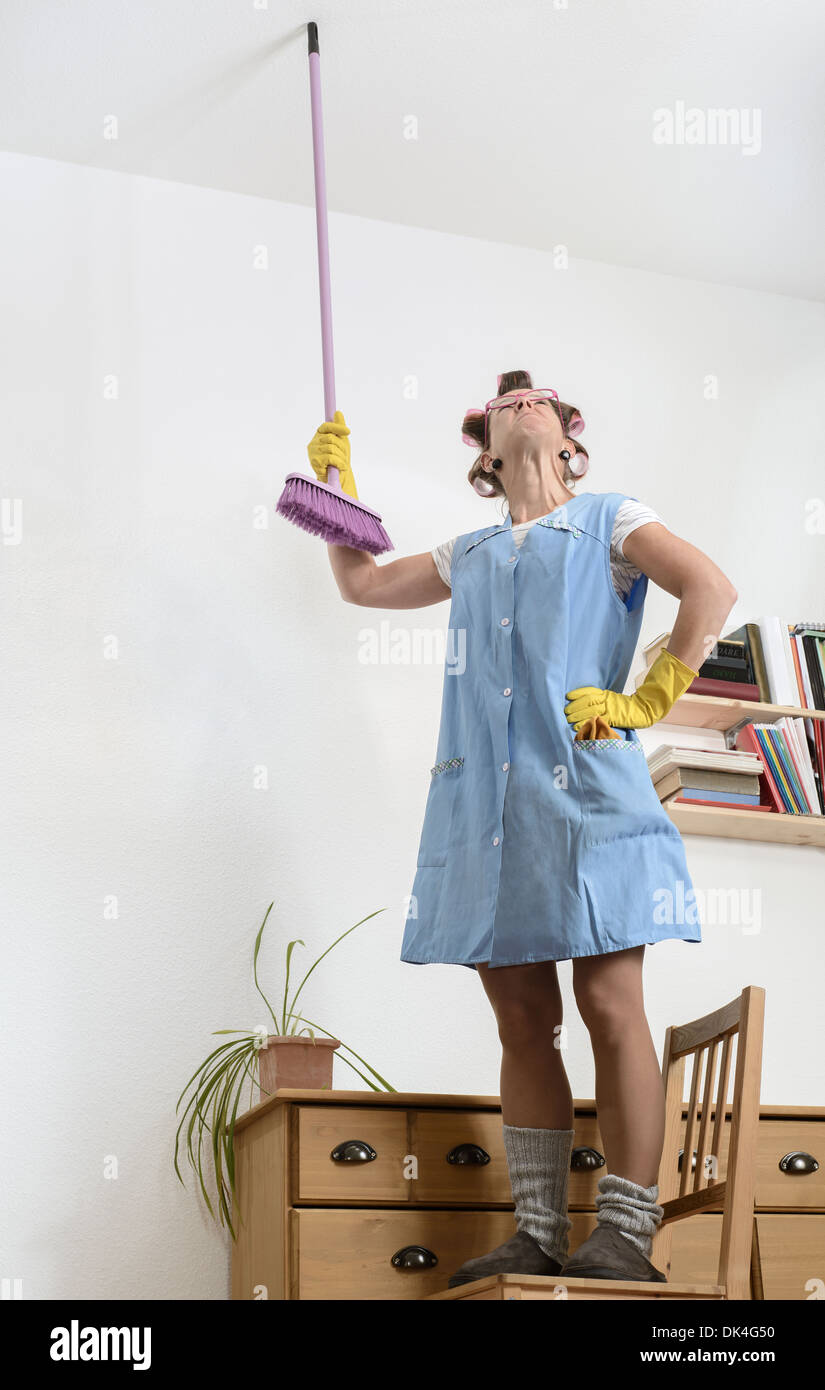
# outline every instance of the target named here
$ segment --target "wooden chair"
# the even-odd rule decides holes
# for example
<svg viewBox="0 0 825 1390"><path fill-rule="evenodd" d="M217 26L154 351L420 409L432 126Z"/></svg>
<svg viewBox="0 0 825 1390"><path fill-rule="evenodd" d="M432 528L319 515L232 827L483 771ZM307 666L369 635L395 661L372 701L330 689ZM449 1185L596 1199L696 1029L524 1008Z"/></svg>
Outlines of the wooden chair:
<svg viewBox="0 0 825 1390"><path fill-rule="evenodd" d="M688 1023L666 1029L662 1067L666 1105L663 1154L658 1176L659 1202L665 1212L652 1244L651 1263L670 1276L673 1223L721 1205L723 1211L717 1284L648 1282L507 1274L488 1277L430 1296L435 1299L522 1299L743 1300L763 1298L754 1207L757 1130L759 1115L765 989L748 985L737 998L712 1013ZM734 1036L738 1039L724 1181L719 1181ZM684 1142L680 1150L686 1058L694 1058Z"/></svg>

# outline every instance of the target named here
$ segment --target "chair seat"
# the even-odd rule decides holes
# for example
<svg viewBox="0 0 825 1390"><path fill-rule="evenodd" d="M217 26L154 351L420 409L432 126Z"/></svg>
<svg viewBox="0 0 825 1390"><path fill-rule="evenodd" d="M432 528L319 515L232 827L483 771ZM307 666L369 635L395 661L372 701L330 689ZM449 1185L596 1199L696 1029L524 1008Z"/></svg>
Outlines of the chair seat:
<svg viewBox="0 0 825 1390"><path fill-rule="evenodd" d="M431 1300L477 1299L494 1300L542 1300L565 1299L591 1300L624 1298L634 1300L726 1300L726 1289L722 1285L678 1282L664 1284L653 1282L579 1278L541 1275L500 1274L488 1276L448 1290L426 1296Z"/></svg>

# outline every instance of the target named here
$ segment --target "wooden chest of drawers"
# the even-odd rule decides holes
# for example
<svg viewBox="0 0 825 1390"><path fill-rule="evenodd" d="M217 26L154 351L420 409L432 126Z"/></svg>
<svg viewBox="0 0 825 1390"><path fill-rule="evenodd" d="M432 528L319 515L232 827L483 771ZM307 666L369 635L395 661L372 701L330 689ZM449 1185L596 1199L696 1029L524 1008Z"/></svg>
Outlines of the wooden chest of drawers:
<svg viewBox="0 0 825 1390"><path fill-rule="evenodd" d="M236 1128L236 1181L240 1198L233 1219L238 1235L232 1251L232 1299L416 1299L447 1288L450 1274L467 1259L493 1249L516 1231L504 1146L498 1097L395 1092L282 1090L241 1117ZM761 1106L757 1150L756 1203L765 1299L806 1299L825 1277L825 1108ZM569 1185L570 1251L594 1228L597 1182L606 1170L593 1101L575 1102L575 1138ZM670 1279L715 1282L722 1214L711 1211L675 1225ZM725 1177L726 1147L723 1143L718 1179Z"/></svg>

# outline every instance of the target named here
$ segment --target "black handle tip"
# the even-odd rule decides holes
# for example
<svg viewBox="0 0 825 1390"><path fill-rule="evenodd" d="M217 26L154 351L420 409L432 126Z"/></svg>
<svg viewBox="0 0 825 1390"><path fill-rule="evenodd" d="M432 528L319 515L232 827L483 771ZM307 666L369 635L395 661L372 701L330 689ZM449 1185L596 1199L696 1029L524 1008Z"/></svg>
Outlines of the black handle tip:
<svg viewBox="0 0 825 1390"><path fill-rule="evenodd" d="M309 22L307 26L308 34L308 48L309 54L315 53L319 53L319 47L317 23L313 22Z"/></svg>

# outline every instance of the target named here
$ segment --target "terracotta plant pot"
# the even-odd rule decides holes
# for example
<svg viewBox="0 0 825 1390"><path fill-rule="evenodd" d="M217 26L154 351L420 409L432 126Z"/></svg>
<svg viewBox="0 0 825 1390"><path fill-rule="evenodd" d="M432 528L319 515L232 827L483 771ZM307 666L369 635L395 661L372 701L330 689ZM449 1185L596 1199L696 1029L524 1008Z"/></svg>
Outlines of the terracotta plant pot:
<svg viewBox="0 0 825 1390"><path fill-rule="evenodd" d="M259 1052L259 1100L264 1101L279 1088L320 1089L332 1087L334 1050L342 1045L338 1039L269 1035L267 1043Z"/></svg>

